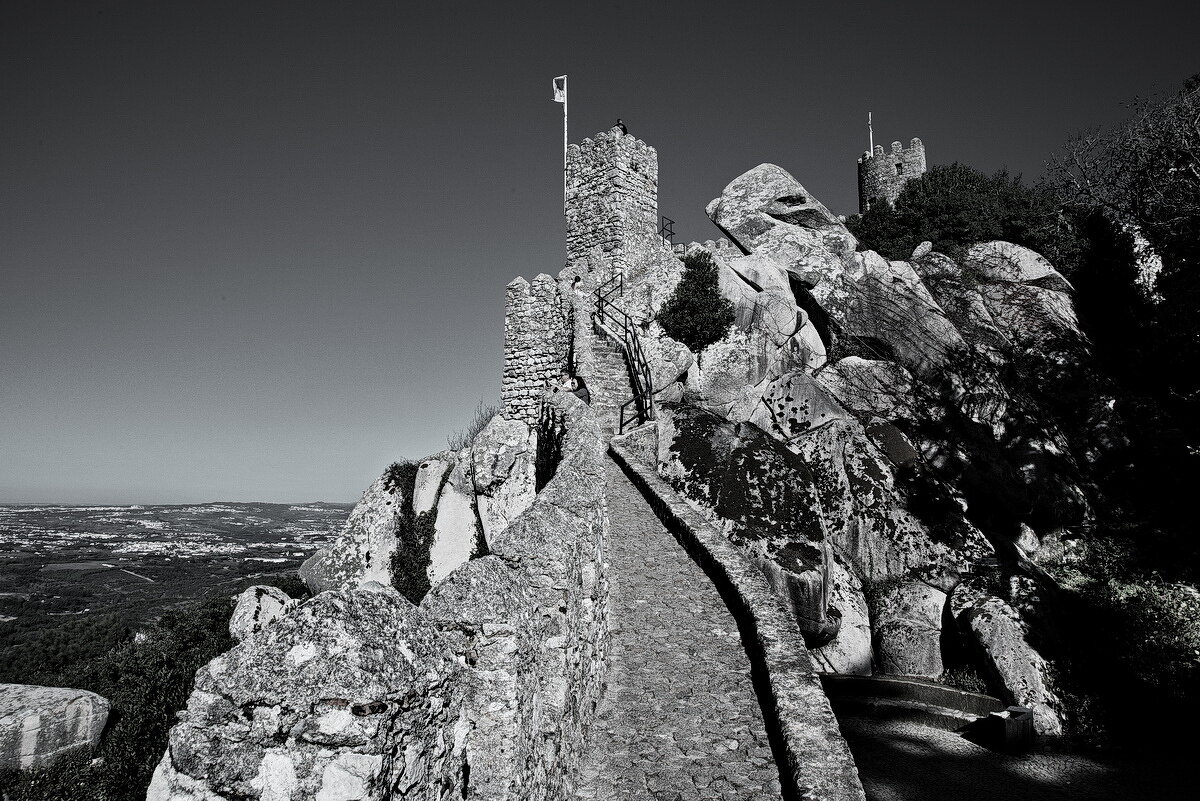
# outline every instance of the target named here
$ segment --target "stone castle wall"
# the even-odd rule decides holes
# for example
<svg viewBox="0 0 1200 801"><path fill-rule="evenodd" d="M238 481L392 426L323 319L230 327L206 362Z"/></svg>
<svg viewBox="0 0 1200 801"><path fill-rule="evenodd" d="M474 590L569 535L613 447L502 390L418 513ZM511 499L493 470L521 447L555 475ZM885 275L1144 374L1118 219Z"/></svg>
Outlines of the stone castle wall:
<svg viewBox="0 0 1200 801"><path fill-rule="evenodd" d="M892 142L890 152L885 152L883 145L876 145L873 152L866 152L858 159L858 174L860 213L867 212L872 201L884 200L890 204L894 203L906 183L926 171L926 156L922 140L913 137L908 148L903 148L900 142Z"/></svg>
<svg viewBox="0 0 1200 801"><path fill-rule="evenodd" d="M550 275L540 274L531 283L519 277L508 284L505 293L504 361L501 394L502 413L504 417L523 421L532 427L538 425L540 398L546 381L553 379L568 363L571 339L569 304L562 299L557 282Z"/></svg>

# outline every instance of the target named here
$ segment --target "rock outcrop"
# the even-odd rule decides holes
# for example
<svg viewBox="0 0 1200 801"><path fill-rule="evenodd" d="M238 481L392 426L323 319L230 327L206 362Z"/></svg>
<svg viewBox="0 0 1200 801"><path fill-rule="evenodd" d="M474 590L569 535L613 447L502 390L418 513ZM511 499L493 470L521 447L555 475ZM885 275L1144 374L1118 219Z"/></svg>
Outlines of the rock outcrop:
<svg viewBox="0 0 1200 801"><path fill-rule="evenodd" d="M296 603L281 590L273 586L257 585L248 588L239 595L236 601L234 611L229 622L229 631L232 638L238 642L265 628L287 613Z"/></svg>
<svg viewBox="0 0 1200 801"><path fill-rule="evenodd" d="M0 684L0 770L22 770L48 766L61 756L81 750L95 748L106 725L110 704L104 697L83 690L15 684Z"/></svg>
<svg viewBox="0 0 1200 801"><path fill-rule="evenodd" d="M392 584L391 559L397 547L398 513L403 505L411 502L411 487L400 487L385 473L366 490L332 545L306 560L300 568L300 576L314 592L373 582L388 585Z"/></svg>
<svg viewBox="0 0 1200 801"><path fill-rule="evenodd" d="M571 395L545 396L546 421L538 437L555 440L553 476L527 507L494 533L489 554L456 566L415 605L391 586L371 581L351 582L284 609L269 626L243 626L242 642L201 669L193 691L146 796L153 801L244 798L304 800L397 798L554 799L567 798L603 682L607 633L604 545L608 523L604 492L604 444L591 410ZM485 490L514 479L514 468L527 458L518 428L496 422L485 438L473 476ZM471 461L459 457L455 470Z"/></svg>

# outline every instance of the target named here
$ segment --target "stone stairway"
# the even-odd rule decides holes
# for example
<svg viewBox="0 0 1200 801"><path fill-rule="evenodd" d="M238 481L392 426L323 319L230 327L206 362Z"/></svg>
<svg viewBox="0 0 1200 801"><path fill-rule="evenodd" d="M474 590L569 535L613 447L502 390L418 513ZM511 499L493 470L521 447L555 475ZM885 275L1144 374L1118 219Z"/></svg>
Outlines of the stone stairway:
<svg viewBox="0 0 1200 801"><path fill-rule="evenodd" d="M628 367L622 348L602 334L591 331L589 335L592 358L588 373L583 376L591 395L591 404L595 412L601 431L606 438L618 433L621 406L633 397Z"/></svg>

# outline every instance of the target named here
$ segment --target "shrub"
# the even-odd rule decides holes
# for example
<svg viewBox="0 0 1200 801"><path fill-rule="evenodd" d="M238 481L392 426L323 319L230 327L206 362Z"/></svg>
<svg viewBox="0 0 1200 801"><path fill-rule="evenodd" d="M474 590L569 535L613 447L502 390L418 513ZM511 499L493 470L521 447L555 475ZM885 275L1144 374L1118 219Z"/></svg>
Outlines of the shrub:
<svg viewBox="0 0 1200 801"><path fill-rule="evenodd" d="M732 303L720 295L717 264L706 251L693 251L684 257L684 273L677 287L661 308L656 318L668 336L686 345L692 352L697 353L722 338L734 321L734 311Z"/></svg>
<svg viewBox="0 0 1200 801"><path fill-rule="evenodd" d="M166 747L168 731L175 721L175 712L185 707L198 668L233 645L228 633L229 599L223 596L171 610L147 630L143 642L126 641L102 656L78 663L54 678L53 685L87 689L106 697L112 704L108 726L94 763L86 753L69 757L44 770L0 775L0 795L12 801L53 801L70 798L88 798L106 801L142 801L150 778Z"/></svg>
<svg viewBox="0 0 1200 801"><path fill-rule="evenodd" d="M478 402L472 421L464 428L448 436L447 440L448 448L453 451L458 451L470 445L474 439L500 410L498 406L484 403L482 399Z"/></svg>

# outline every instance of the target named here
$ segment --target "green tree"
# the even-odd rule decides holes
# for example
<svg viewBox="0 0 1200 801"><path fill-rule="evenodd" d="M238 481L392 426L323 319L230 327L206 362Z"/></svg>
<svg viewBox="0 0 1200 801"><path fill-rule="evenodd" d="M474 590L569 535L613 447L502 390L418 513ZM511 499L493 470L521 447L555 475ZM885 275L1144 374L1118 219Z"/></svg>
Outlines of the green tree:
<svg viewBox="0 0 1200 801"><path fill-rule="evenodd" d="M707 251L693 251L684 256L684 273L677 287L661 308L656 318L668 336L684 344L695 354L722 338L734 321L734 311L732 303L720 295L718 276L718 266Z"/></svg>
<svg viewBox="0 0 1200 801"><path fill-rule="evenodd" d="M1001 239L1032 248L1057 264L1073 260L1075 250L1073 238L1062 214L1057 196L1045 186L1024 186L1019 177L1002 170L989 176L971 167L957 163L934 166L923 175L906 183L893 208L878 202L867 213L849 218L846 225L858 237L863 248L875 250L890 259L906 259L921 241L931 241L933 249L955 258L959 258L972 243Z"/></svg>

